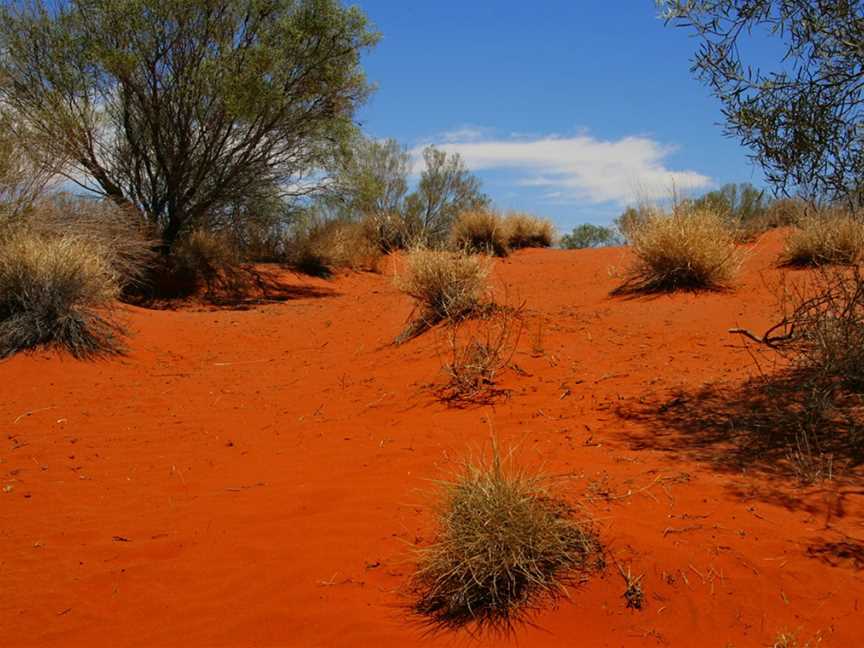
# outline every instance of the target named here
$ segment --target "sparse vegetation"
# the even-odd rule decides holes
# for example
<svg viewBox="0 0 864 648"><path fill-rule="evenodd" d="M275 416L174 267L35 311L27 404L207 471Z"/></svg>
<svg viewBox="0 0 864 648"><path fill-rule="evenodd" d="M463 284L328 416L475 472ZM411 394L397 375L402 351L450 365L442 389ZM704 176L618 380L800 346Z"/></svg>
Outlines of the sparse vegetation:
<svg viewBox="0 0 864 648"><path fill-rule="evenodd" d="M740 264L741 254L736 247L734 236L727 223L720 215L712 211L701 209L694 210L678 209L669 214L652 213L636 224L628 234L636 260L630 269L627 281L618 291L623 292L637 291L646 292L667 291L681 289L716 289L728 287Z"/></svg>
<svg viewBox="0 0 864 648"><path fill-rule="evenodd" d="M496 386L496 378L510 363L518 345L522 330L522 309L499 308L474 322L454 322L448 328L446 336L446 348L443 369L447 377L447 382L438 393L441 398L450 403L457 404L489 402L504 392Z"/></svg>
<svg viewBox="0 0 864 648"><path fill-rule="evenodd" d="M450 233L450 241L451 247L473 253L484 253L499 256L506 256L509 252L508 239L505 229L504 223L499 215L489 209L478 209L463 212L457 216Z"/></svg>
<svg viewBox="0 0 864 648"><path fill-rule="evenodd" d="M465 464L462 472L454 481L443 484L439 514L439 531L434 543L421 551L418 568L411 583L415 596L414 610L435 629L457 629L468 625L476 631L510 632L513 626L545 601L554 599L563 594L565 584L575 582L601 563L599 542L587 523L572 518L572 509L547 489L548 480L523 470L502 459L495 447L491 461Z"/></svg>
<svg viewBox="0 0 864 648"><path fill-rule="evenodd" d="M506 237L507 246L512 249L551 247L555 241L555 228L551 221L531 214L519 212L511 212L504 218L503 227Z"/></svg>
<svg viewBox="0 0 864 648"><path fill-rule="evenodd" d="M405 259L406 270L396 278L396 285L415 300L415 313L409 326L396 341L402 342L413 337L442 320L458 321L478 312L488 300L490 266L488 261L479 256L466 253L424 249L412 250Z"/></svg>
<svg viewBox="0 0 864 648"><path fill-rule="evenodd" d="M848 265L858 263L864 258L864 224L858 215L838 210L828 210L824 212L812 213L798 219L795 229L789 235L780 260L782 264L794 266L816 266L826 264Z"/></svg>

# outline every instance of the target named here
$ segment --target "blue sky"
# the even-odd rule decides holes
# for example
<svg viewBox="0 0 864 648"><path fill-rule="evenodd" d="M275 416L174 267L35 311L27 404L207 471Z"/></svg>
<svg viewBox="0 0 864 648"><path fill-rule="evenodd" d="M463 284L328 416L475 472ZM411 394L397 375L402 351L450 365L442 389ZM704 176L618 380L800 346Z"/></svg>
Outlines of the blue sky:
<svg viewBox="0 0 864 648"><path fill-rule="evenodd" d="M749 181L761 186L762 178L738 143L722 135L720 105L690 73L690 58L697 44L687 31L665 26L657 17L653 0L543 0L539 2L485 1L398 2L393 0L365 0L358 3L382 34L380 45L365 58L366 72L379 89L358 116L365 131L375 138L393 137L415 151L429 142L462 154L498 207L529 210L552 218L564 231L581 222L608 223L631 201L669 196L673 181L678 189L701 193L727 182Z"/></svg>

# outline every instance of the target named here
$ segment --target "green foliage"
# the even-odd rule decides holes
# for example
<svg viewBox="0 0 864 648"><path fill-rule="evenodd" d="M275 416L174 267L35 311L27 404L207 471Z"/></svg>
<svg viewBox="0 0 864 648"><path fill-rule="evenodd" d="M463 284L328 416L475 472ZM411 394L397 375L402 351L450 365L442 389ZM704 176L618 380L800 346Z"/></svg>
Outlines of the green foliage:
<svg viewBox="0 0 864 648"><path fill-rule="evenodd" d="M405 206L406 216L409 220L416 223L421 239L428 244L439 244L446 241L456 217L461 212L487 208L490 203L489 198L480 191L480 181L466 167L459 153L448 154L429 145L423 152L425 167L421 175L417 190L407 197Z"/></svg>
<svg viewBox="0 0 864 648"><path fill-rule="evenodd" d="M359 137L354 139L340 160L332 183L314 207L328 219L365 220L382 251L407 248L416 245L441 245L445 243L458 214L488 206L490 200L480 192L480 181L467 169L459 154L448 154L431 146L423 151L424 167L415 191L408 194L408 178L411 166L410 154L393 139L380 142Z"/></svg>
<svg viewBox="0 0 864 648"><path fill-rule="evenodd" d="M754 160L762 167L769 181L785 193L794 188L815 199L862 201L861 185L864 174L864 143L859 132L864 113L864 87L861 83L861 70L864 65L864 6L859 2L815 2L811 0L657 0L663 16L670 22L693 29L701 42L693 61L693 72L721 101L727 132L752 150ZM782 53L774 69L760 69L742 57L752 50L747 39L766 36L778 40Z"/></svg>
<svg viewBox="0 0 864 648"><path fill-rule="evenodd" d="M404 248L411 244L416 234L416 226L406 218L405 200L408 189L408 177L411 165L409 153L395 140L379 141L358 137L340 163L332 185L321 201L339 218L351 220L364 219L372 235L383 252Z"/></svg>
<svg viewBox="0 0 864 648"><path fill-rule="evenodd" d="M693 208L711 210L732 222L744 224L751 222L763 216L771 202L766 198L764 190L760 190L748 183L737 184L731 183L723 186L718 190L707 193L693 202Z"/></svg>
<svg viewBox="0 0 864 648"><path fill-rule="evenodd" d="M562 236L560 244L562 248L571 249L579 249L605 246L618 244L619 240L615 232L612 228L586 223L577 226L573 229L572 233Z"/></svg>
<svg viewBox="0 0 864 648"><path fill-rule="evenodd" d="M359 8L345 8L336 0L238 0L230 3L207 0L18 0L0 7L0 105L18 123L26 126L49 159L71 160L71 176L119 204L133 204L158 226L167 250L184 230L198 226L209 212L220 209L262 186L308 186L308 174L330 166L334 152L354 134L353 116L370 91L360 65L360 54L378 41Z"/></svg>

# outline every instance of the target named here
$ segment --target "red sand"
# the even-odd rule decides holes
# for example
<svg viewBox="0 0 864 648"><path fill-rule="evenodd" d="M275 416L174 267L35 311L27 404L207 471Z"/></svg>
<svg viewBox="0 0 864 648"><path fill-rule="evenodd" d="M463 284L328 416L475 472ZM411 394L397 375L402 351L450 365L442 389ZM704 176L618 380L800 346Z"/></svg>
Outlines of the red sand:
<svg viewBox="0 0 864 648"><path fill-rule="evenodd" d="M505 376L513 396L490 407L452 409L437 401L430 387L442 379L434 332L397 348L389 344L405 323L411 303L394 289L387 274L348 274L331 281L285 275L297 291L293 300L234 309L128 310L131 352L122 359L86 363L45 353L18 356L0 365L3 381L0 427L0 641L5 646L470 646L465 634L429 636L405 613L404 586L412 570L412 547L434 533L429 480L450 476L462 457L487 445L492 425L504 445L518 444L520 460L566 476L557 484L571 500L585 502L615 560L643 577L646 605L641 612L625 608L624 583L614 563L514 637L521 646L766 646L784 629L841 648L864 644L864 489L859 475L806 488L756 462L728 467L729 451L639 412L712 381L741 382L755 371L741 340L725 332L730 326L762 327L770 321L777 236L768 236L750 253L736 292L626 299L608 296L616 283L607 268L626 264L626 250L521 252L496 266L496 280L533 312L515 361L526 373ZM685 414L699 411L693 398L669 403ZM502 640L488 637L475 645L501 646Z"/></svg>

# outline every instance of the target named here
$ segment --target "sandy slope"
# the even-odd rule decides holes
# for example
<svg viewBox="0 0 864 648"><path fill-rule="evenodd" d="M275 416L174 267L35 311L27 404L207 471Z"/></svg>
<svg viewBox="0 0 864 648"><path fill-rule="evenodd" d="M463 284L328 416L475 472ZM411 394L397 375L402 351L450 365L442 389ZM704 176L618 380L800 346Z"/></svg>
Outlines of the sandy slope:
<svg viewBox="0 0 864 648"><path fill-rule="evenodd" d="M430 480L450 475L466 452L484 447L492 426L504 444L518 445L520 460L561 476L558 487L594 515L614 560L644 576L645 610L626 609L623 582L614 564L515 637L521 646L767 646L781 629L794 629L803 640L821 635L822 645L848 647L864 644L864 489L859 475L808 489L778 474L778 454L745 451L728 444L723 427L736 425L737 385L754 372L748 352L726 329L740 324L757 329L770 321L777 235L764 238L749 255L736 292L623 299L608 296L616 282L607 269L626 263L626 250L521 252L496 265L495 278L513 301L524 298L531 313L516 361L524 375L511 372L504 379L513 396L493 407L450 409L436 400L430 387L441 379L434 332L398 348L389 345L411 310L384 274L351 274L328 281L285 275L291 297L277 303L156 311L130 308L125 315L135 333L127 358L86 364L44 353L16 357L0 365L4 393L0 407L0 599L0 644L11 646L471 646L464 635L427 636L406 614L400 592L411 572L411 547L431 538ZM705 382L728 383L711 405L696 393ZM475 645L502 645L496 638Z"/></svg>

